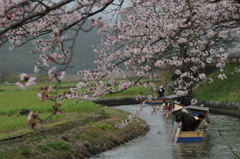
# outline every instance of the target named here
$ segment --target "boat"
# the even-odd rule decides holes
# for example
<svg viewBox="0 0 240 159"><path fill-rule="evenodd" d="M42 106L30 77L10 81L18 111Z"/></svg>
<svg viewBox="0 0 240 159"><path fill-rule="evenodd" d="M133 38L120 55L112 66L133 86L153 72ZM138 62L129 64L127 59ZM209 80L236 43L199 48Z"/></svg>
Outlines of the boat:
<svg viewBox="0 0 240 159"><path fill-rule="evenodd" d="M147 104L152 105L161 105L165 103L166 103L170 102L162 98L160 99L148 99L146 102Z"/></svg>
<svg viewBox="0 0 240 159"><path fill-rule="evenodd" d="M180 102L181 104L186 106L189 105L190 105L190 100L191 102L192 96L190 95L184 95L180 96L180 95L179 95L174 94L165 96L155 99L148 99L146 100L147 104L152 105L166 104L170 103L172 104L176 101Z"/></svg>
<svg viewBox="0 0 240 159"><path fill-rule="evenodd" d="M164 104L173 103L175 99L176 100L179 100L177 99L181 96L175 95L166 95L168 96L164 96L160 98L156 99L149 99L145 102L147 102L147 104L152 105L157 105Z"/></svg>
<svg viewBox="0 0 240 159"><path fill-rule="evenodd" d="M173 126L173 130L174 142L177 143L199 143L203 142L207 134L207 130L210 128L210 124L208 124L208 126L204 128L206 129L201 130L189 131L181 131L181 129L179 128L176 130L174 130L174 126ZM187 106L183 108L187 110L197 119L199 114L204 114L206 122L209 123L209 108L205 107L195 106L189 105L191 106ZM174 114L172 120L173 121L173 125L174 125L175 118Z"/></svg>
<svg viewBox="0 0 240 159"><path fill-rule="evenodd" d="M163 109L164 114L171 114L171 110L175 108L177 106L184 106L181 102L180 103L181 99L186 99L190 97L186 96L181 96L174 94L172 95L170 95L164 96L159 99L148 99L146 102L147 104L152 105L161 105Z"/></svg>

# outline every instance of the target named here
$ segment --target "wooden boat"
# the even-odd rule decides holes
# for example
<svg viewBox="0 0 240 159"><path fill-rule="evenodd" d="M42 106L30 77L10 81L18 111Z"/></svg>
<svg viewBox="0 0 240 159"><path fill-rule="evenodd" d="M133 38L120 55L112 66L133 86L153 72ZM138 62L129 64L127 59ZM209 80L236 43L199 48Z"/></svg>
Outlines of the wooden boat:
<svg viewBox="0 0 240 159"><path fill-rule="evenodd" d="M168 103L173 103L175 99L176 100L180 97L177 95L167 95L169 96L164 96L158 99L149 99L145 102L147 102L147 104L154 105L164 104L164 102L167 106Z"/></svg>
<svg viewBox="0 0 240 159"><path fill-rule="evenodd" d="M162 98L160 99L149 99L145 102L147 102L147 104L152 105L161 105L165 103L169 103L169 101Z"/></svg>
<svg viewBox="0 0 240 159"><path fill-rule="evenodd" d="M163 113L166 114L170 114L171 116L171 110L175 108L175 106L184 106L182 105L178 102L180 98L183 98L183 96L175 95L175 94L173 95L164 96L160 99L149 99L145 102L147 102L147 104L152 105L161 105L163 108ZM177 102L178 104L175 103Z"/></svg>
<svg viewBox="0 0 240 159"><path fill-rule="evenodd" d="M188 95L181 96L174 94L173 95L169 95L161 97L162 98L154 99L150 99L146 100L147 104L152 105L159 105L163 104L168 105L170 103L172 106L177 100L177 102L181 102L179 103L186 106L191 104L190 103L190 102L192 98L192 96Z"/></svg>
<svg viewBox="0 0 240 159"><path fill-rule="evenodd" d="M177 143L187 143L192 142L196 143L203 142L204 137L206 136L206 132L204 131L183 131L185 132L180 131L178 136ZM176 135L176 131L173 131L173 135L175 136Z"/></svg>
<svg viewBox="0 0 240 159"><path fill-rule="evenodd" d="M177 143L181 143L198 142L203 142L203 141L206 136L208 128L209 129L210 125L208 124L208 127L207 126L204 130L188 131L180 131L177 137ZM196 119L199 114L204 114L206 116L205 119L208 123L209 123L209 108L205 107L195 106L190 105L183 108L191 112ZM173 132L174 137L176 137L177 133L176 129L175 131L174 129ZM173 121L174 123L175 119L173 116Z"/></svg>

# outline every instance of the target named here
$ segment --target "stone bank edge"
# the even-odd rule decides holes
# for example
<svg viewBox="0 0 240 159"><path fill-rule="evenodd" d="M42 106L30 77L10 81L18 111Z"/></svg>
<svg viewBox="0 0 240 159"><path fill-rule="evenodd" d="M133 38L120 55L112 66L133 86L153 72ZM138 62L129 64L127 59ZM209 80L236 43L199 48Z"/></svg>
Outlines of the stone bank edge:
<svg viewBox="0 0 240 159"><path fill-rule="evenodd" d="M210 111L210 113L220 114L234 117L239 118L240 118L240 103L228 102L209 101L199 100L198 98L198 105L202 105L202 103L205 107L209 107ZM97 104L99 104L109 106L127 105L134 104L138 104L142 102L147 99L136 100L134 97L130 97L126 98L122 98L106 99L92 101L95 102Z"/></svg>

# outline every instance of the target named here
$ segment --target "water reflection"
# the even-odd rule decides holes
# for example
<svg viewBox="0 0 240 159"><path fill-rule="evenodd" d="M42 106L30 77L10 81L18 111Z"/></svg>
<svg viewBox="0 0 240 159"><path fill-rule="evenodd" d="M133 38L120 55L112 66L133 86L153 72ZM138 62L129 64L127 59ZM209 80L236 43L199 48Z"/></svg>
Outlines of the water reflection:
<svg viewBox="0 0 240 159"><path fill-rule="evenodd" d="M239 119L224 116L220 115L215 115L211 114L210 119L211 123L211 127L207 133L203 143L179 143L173 146L173 136L171 132L172 128L171 122L172 123L171 119L167 119L163 117L161 113L153 116L149 115L152 107L146 107L140 115L140 118L144 119L151 127L150 131L145 135L147 136L140 137L128 143L105 152L91 158L94 159L221 159L235 159L240 158L240 133L239 135L240 130ZM120 106L116 107L116 108L131 112L137 111L136 104L131 106Z"/></svg>
<svg viewBox="0 0 240 159"><path fill-rule="evenodd" d="M211 149L210 145L210 141L209 134L206 134L206 136L203 143L180 143L176 144L179 146L177 148L173 149L173 151L174 158L179 159L191 159L195 158L200 159L204 159L208 157L208 153L207 152ZM177 152L174 153L174 151L175 151Z"/></svg>

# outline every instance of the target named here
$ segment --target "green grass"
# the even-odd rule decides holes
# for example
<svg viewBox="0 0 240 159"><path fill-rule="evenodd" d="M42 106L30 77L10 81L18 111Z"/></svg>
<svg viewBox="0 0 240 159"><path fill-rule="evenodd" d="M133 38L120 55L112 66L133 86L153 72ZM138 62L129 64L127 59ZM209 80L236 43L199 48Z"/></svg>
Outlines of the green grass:
<svg viewBox="0 0 240 159"><path fill-rule="evenodd" d="M32 152L32 150L27 147L20 147L21 155L28 157L30 157L30 156Z"/></svg>
<svg viewBox="0 0 240 159"><path fill-rule="evenodd" d="M110 131L114 129L115 128L111 125L104 123L97 123L95 126L100 129L104 131Z"/></svg>
<svg viewBox="0 0 240 159"><path fill-rule="evenodd" d="M43 119L50 115L52 112L52 107L53 102L49 101L40 102L36 94L40 91L37 88L47 85L45 84L43 85L36 85L34 89L30 88L31 89L21 90L19 89L14 91L13 88L17 88L17 86L12 86L0 87L1 90L5 89L5 91L0 91L0 138L31 132L33 131L27 124L27 116L23 116L18 113L23 109L28 109L37 113L39 113L40 118ZM109 113L102 114L103 110L105 112L104 108L100 108L99 106L94 103L90 101L85 101L78 103L74 103L74 101L68 100L64 101L60 101L63 103L60 109L63 113L62 114L53 116L49 121L46 121L47 124L42 125L42 127L49 127L67 122L76 120L83 119L87 116L99 116L108 115ZM63 86L71 86L75 84L66 83L68 84L63 84ZM64 89L60 91L67 90Z"/></svg>
<svg viewBox="0 0 240 159"><path fill-rule="evenodd" d="M30 141L33 142L41 142L43 139L43 137L39 136L34 137L30 138Z"/></svg>
<svg viewBox="0 0 240 159"><path fill-rule="evenodd" d="M17 89L16 91L17 86L12 86L0 87L1 90L5 89L4 91L0 91L0 138L4 138L21 134L29 133L30 132L34 132L27 123L27 116L18 114L23 109L28 109L37 113L38 113L40 118L43 119L50 115L52 112L52 106L53 102L49 101L40 102L36 94L40 91L37 88L47 85L45 84L43 85L35 85L34 88L23 90ZM74 103L74 101L70 100L66 100L62 102L60 109L63 113L52 117L48 120L43 123L39 128L46 128L51 127L69 122L83 120L86 118L93 118L103 116L110 116L117 113L106 107L101 106L86 100L78 103ZM72 83L67 83L62 86L70 86L75 85ZM63 91L67 89L62 89L59 91Z"/></svg>
<svg viewBox="0 0 240 159"><path fill-rule="evenodd" d="M240 102L240 73L236 73L233 75L232 73L236 65L232 64L228 64L224 69L224 72L222 73L225 73L227 77L227 79L222 80L217 78L217 77L220 72L221 71L217 71L208 76L208 78L212 78L215 80L210 84L206 81L201 82L198 86L193 89L194 94L196 98L209 101L223 101Z"/></svg>
<svg viewBox="0 0 240 159"><path fill-rule="evenodd" d="M52 103L53 102L48 101L44 102L40 102L36 94L39 92L36 90L22 90L20 91L14 91L0 92L0 115L9 115L18 113L20 110L25 108L31 110L41 112L45 111L46 112L49 107Z"/></svg>
<svg viewBox="0 0 240 159"><path fill-rule="evenodd" d="M26 124L27 120L27 116L22 116L18 113L23 109L28 109L35 112L39 113L40 117L43 118L47 117L52 111L51 105L54 104L50 101L40 102L37 96L39 90L38 88L48 85L54 86L54 83L46 84L48 83L41 83L30 87L26 90L20 90L15 84L5 85L0 85L0 138L8 133L12 135L32 131ZM217 78L219 71L215 72L209 76L210 77L216 80L212 84L208 84L207 81L201 82L198 87L194 88L194 94L197 98L205 100L214 101L227 101L240 102L240 85L239 80L240 74L231 75L235 66L236 65L227 65L224 72L228 78L223 80ZM53 116L49 122L49 123L53 122L55 124L50 124L50 126L78 119L82 119L87 116L92 116L96 115L103 116L109 116L117 113L106 108L102 108L90 101L84 101L79 103L75 103L71 100L67 100L62 102L60 109L64 114ZM105 95L102 99L108 98L112 98L133 97L139 95L157 94L156 92L142 86L135 86L120 93L110 94ZM60 87L66 87L75 86L77 83L63 83ZM160 81L158 80L153 81L157 84ZM67 88L59 90L62 92L66 90ZM141 81L149 81L148 79L144 79ZM122 80L117 80L118 83ZM45 127L48 127L46 123Z"/></svg>
<svg viewBox="0 0 240 159"><path fill-rule="evenodd" d="M65 101L61 107L61 110L64 112L92 112L96 110L97 106L96 104L90 101L84 101L79 103L75 103L72 101Z"/></svg>
<svg viewBox="0 0 240 159"><path fill-rule="evenodd" d="M27 109L40 113L48 113L52 110L51 106L54 102L48 101L40 102L37 96L38 90L21 90L17 91L8 91L0 92L0 115L8 115L8 116L19 113L21 109ZM78 103L77 104L70 100L69 100L61 102L63 103L62 110L66 112L88 111L92 111L94 109L94 105L92 102L86 101Z"/></svg>
<svg viewBox="0 0 240 159"><path fill-rule="evenodd" d="M105 107L99 106L94 103L87 101L85 101L81 103L77 103L74 105L64 105L60 108L63 112L64 113L57 115L55 115L48 120L47 120L41 125L38 128L44 129L47 128L66 123L68 122L81 121L87 118L91 118L103 116L110 116L117 112L111 112L108 107ZM17 135L19 134L23 134L31 132L33 132L36 130L31 129L29 125L27 125L27 116L18 115L14 115L10 116L4 115L5 116L0 116L0 138L4 138ZM50 115L50 113L39 113L39 118L43 119Z"/></svg>
<svg viewBox="0 0 240 159"><path fill-rule="evenodd" d="M65 143L60 141L56 141L48 140L47 145L52 148L56 150L60 150L60 149L64 150L68 150L69 149L69 145Z"/></svg>
<svg viewBox="0 0 240 159"><path fill-rule="evenodd" d="M35 112L39 114L40 118L43 119L50 115L52 112L52 106L53 102L49 101L40 102L38 96L37 98L37 93L40 92L39 88L44 86L49 85L54 87L55 83L42 83L32 86L25 90L21 90L14 84L4 85L0 85L0 138L2 138L26 133L34 131L27 125L27 116L23 116L18 113L23 109L28 109ZM110 116L117 112L113 111L105 107L101 107L90 101L85 100L84 102L75 103L71 100L62 101L60 109L63 113L62 114L53 116L50 120L45 122L46 123L39 128L43 128L50 127L56 125L65 123L71 121L82 119L93 116L95 117L100 116ZM129 97L133 97L137 95L144 95L152 93L150 89L142 86L135 87L131 87L131 88L120 93L112 94L107 94L102 98L114 98ZM63 83L60 87L68 87L75 86L77 83ZM59 89L59 93L65 91L69 88ZM107 125L101 125L103 130ZM148 81L146 78L141 81ZM119 82L121 80L116 80Z"/></svg>
<svg viewBox="0 0 240 159"><path fill-rule="evenodd" d="M41 144L37 145L37 150L41 152L45 152L50 150L50 147L47 145L46 145Z"/></svg>
<svg viewBox="0 0 240 159"><path fill-rule="evenodd" d="M21 89L13 83L11 83L7 85L5 84L0 84L0 92L7 91L21 91ZM52 83L54 82L50 83L38 83L37 85L33 85L26 88L29 90L36 89L40 89L38 88L43 87L47 85L50 86L54 87L55 85L56 87L56 83ZM76 86L76 83L68 82L64 83L61 83L61 87L72 87Z"/></svg>

